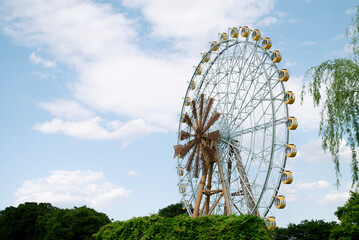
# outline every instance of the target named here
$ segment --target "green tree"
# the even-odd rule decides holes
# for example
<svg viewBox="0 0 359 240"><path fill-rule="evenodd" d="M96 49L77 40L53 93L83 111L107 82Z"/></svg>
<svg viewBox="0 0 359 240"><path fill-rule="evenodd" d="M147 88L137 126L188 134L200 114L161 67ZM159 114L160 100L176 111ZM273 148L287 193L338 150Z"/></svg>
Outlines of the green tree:
<svg viewBox="0 0 359 240"><path fill-rule="evenodd" d="M335 214L341 222L340 224L331 231L330 239L350 240L351 239L359 239L359 192L351 192L351 196L343 207L339 207Z"/></svg>
<svg viewBox="0 0 359 240"><path fill-rule="evenodd" d="M233 216L235 215L225 216L214 215L212 216L202 216L195 218L185 215L181 215L174 217L164 218L157 215L135 218L125 221L117 221L102 227L98 233L94 235L96 240L121 240L140 239L144 240L149 239L178 239L185 240L200 239L207 240L211 239L215 240L226 239L224 240L237 239L251 239L255 240L266 239L271 239L268 234L269 232L265 225L264 220L258 217L250 215Z"/></svg>
<svg viewBox="0 0 359 240"><path fill-rule="evenodd" d="M331 231L336 225L335 221L329 223L322 220L305 220L298 224L289 224L287 228L275 228L275 239L279 240L296 239L307 240L328 239Z"/></svg>
<svg viewBox="0 0 359 240"><path fill-rule="evenodd" d="M358 181L358 163L356 147L359 147L359 54L359 5L357 11L353 18L351 26L347 30L347 36L351 41L351 47L353 51L353 57L349 59L343 58L325 61L318 66L313 67L307 71L307 76L313 78L311 82L303 84L303 89L301 95L303 103L303 97L307 92L312 96L313 100L314 106L318 106L323 102L323 107L321 111L321 117L319 134L322 139L322 148L329 151L332 157L335 167L337 178L337 183L339 186L340 170L340 163L339 150L342 140L346 139L347 143L350 147L352 156L351 167L353 184Z"/></svg>
<svg viewBox="0 0 359 240"><path fill-rule="evenodd" d="M43 239L44 235L46 232L46 219L48 219L49 215L56 211L57 208L48 203L42 203L26 202L28 203L21 204L17 207L8 207L0 212L0 239L7 240L22 240Z"/></svg>
<svg viewBox="0 0 359 240"><path fill-rule="evenodd" d="M75 207L72 209L60 209L53 214L48 220L46 225L47 233L44 239L49 240L57 239L66 240L82 240L93 239L92 235L97 232L103 226L111 222L109 218L105 214L97 212L93 209L84 206L79 208Z"/></svg>
<svg viewBox="0 0 359 240"><path fill-rule="evenodd" d="M179 215L184 214L187 212L185 208L184 210L181 203L176 203L178 204L173 204L169 205L166 207L158 211L158 215L162 217L174 217Z"/></svg>

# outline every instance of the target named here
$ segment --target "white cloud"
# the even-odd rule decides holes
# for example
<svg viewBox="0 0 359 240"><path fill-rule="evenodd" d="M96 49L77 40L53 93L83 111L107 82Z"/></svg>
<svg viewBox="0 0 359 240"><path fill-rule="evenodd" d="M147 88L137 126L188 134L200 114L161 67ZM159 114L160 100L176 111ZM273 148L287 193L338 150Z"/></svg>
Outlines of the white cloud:
<svg viewBox="0 0 359 240"><path fill-rule="evenodd" d="M355 13L356 12L356 8L350 8L346 10L345 11L346 16L347 15L351 15Z"/></svg>
<svg viewBox="0 0 359 240"><path fill-rule="evenodd" d="M39 103L39 106L44 109L48 111L53 115L57 117L64 117L65 119L76 120L86 119L90 118L94 116L93 112L85 108L79 103L74 101L68 100L59 99L54 102L45 102Z"/></svg>
<svg viewBox="0 0 359 240"><path fill-rule="evenodd" d="M129 119L128 123L141 122L143 133L135 129L139 137L154 132L163 132L163 129L174 131L177 127L180 108L187 83L193 72L192 66L200 60L199 53L208 47L208 40L216 40L217 32L225 31L234 24L243 24L251 25L271 13L274 8L275 0L222 1L220 5L216 0L191 1L187 0L168 1L162 0L147 1L139 0L123 1L124 5L139 11L143 16L144 24L136 19L131 19L122 12L118 12L108 4L78 0L49 2L45 0L21 0L17 1L5 0L0 10L8 14L1 20L3 31L19 43L27 46L45 49L52 58L77 72L77 78L73 80L68 89L75 102L63 102L43 103L42 107L54 114L58 119L36 125L34 128L46 133L61 133L83 139L123 139L126 145L132 140L119 137L125 134L107 130L98 123L104 121L98 113L112 113L124 119ZM136 128L139 124L126 124ZM66 121L62 118L82 121ZM87 106L93 113L81 106ZM74 113L74 109L79 109L79 113ZM159 48L163 43L167 46Z"/></svg>
<svg viewBox="0 0 359 240"><path fill-rule="evenodd" d="M131 171L128 172L129 177L130 176L134 176L139 175L139 172L131 170Z"/></svg>
<svg viewBox="0 0 359 240"><path fill-rule="evenodd" d="M305 159L310 162L328 162L332 161L332 158L329 152L324 152L321 145L321 141L319 138L309 142L303 146L300 147L299 155L300 157ZM341 161L350 162L351 162L351 152L350 147L347 146L345 141L343 140L340 145L339 152L339 154Z"/></svg>
<svg viewBox="0 0 359 240"><path fill-rule="evenodd" d="M344 203L350 196L349 191L341 192L335 190L331 190L329 193L317 201L318 204L338 203Z"/></svg>
<svg viewBox="0 0 359 240"><path fill-rule="evenodd" d="M332 38L331 40L340 40L344 38L346 36L344 35L346 34L342 33L340 34L339 34Z"/></svg>
<svg viewBox="0 0 359 240"><path fill-rule="evenodd" d="M34 51L29 57L31 61L35 63L35 64L39 64L43 66L44 67L56 67L56 63L52 61L46 60L41 57L36 55Z"/></svg>
<svg viewBox="0 0 359 240"><path fill-rule="evenodd" d="M284 65L286 68L290 68L295 66L297 64L295 62L287 60L288 61L285 61Z"/></svg>
<svg viewBox="0 0 359 240"><path fill-rule="evenodd" d="M337 57L343 57L353 54L353 48L352 44L347 43L342 47L343 48L339 50L335 50L331 52L331 54L336 56Z"/></svg>
<svg viewBox="0 0 359 240"><path fill-rule="evenodd" d="M268 17L267 17L261 20L257 23L260 26L267 26L278 23L280 21L277 18L270 16Z"/></svg>
<svg viewBox="0 0 359 240"><path fill-rule="evenodd" d="M317 180L319 181L308 183L304 183L300 184L298 188L301 190L305 190L318 189L327 188L331 186L332 185L328 182L323 180Z"/></svg>
<svg viewBox="0 0 359 240"><path fill-rule="evenodd" d="M78 171L51 171L51 176L26 181L22 184L21 188L16 191L15 196L17 197L16 204L32 201L39 202L48 202L58 206L67 207L72 207L75 205L86 205L93 208L102 209L110 204L117 204L128 197L131 191L117 185L106 181L102 172L94 172L90 170L84 171L76 170Z"/></svg>
<svg viewBox="0 0 359 240"><path fill-rule="evenodd" d="M314 107L312 101L311 96L308 95L304 96L303 104L301 104L300 93L301 95L303 81L305 76L290 76L288 83L291 85L286 86L286 90L293 91L295 95L296 99L295 103L289 106L290 114L291 115L296 117L299 123L298 128L301 131L311 131L315 129L318 129L320 120L320 107ZM289 71L290 73L290 68Z"/></svg>
<svg viewBox="0 0 359 240"><path fill-rule="evenodd" d="M35 125L34 129L44 133L50 134L59 133L74 137L79 139L94 140L102 140L117 139L126 141L130 139L137 139L151 134L152 133L164 133L167 131L165 129L157 127L147 124L141 119L137 119L131 120L127 122L113 121L107 121L99 117L94 117L88 120L78 121L65 121L61 119L56 118L48 122L43 123Z"/></svg>
<svg viewBox="0 0 359 240"><path fill-rule="evenodd" d="M300 44L304 46L314 45L317 43L313 41L304 41L300 43Z"/></svg>

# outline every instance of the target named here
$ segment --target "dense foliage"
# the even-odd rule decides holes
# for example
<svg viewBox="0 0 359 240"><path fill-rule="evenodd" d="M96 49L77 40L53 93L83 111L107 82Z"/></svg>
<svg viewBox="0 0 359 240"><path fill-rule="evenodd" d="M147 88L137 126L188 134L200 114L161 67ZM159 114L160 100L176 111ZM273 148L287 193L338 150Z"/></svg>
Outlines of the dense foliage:
<svg viewBox="0 0 359 240"><path fill-rule="evenodd" d="M275 239L279 240L298 239L305 240L309 240L328 239L331 231L337 224L334 222L329 223L322 220L305 220L298 224L289 224L287 228L275 228Z"/></svg>
<svg viewBox="0 0 359 240"><path fill-rule="evenodd" d="M313 80L307 84L303 83L302 100L305 93L308 92L312 96L314 105L318 106L323 102L321 116L320 129L319 133L322 138L322 148L329 151L335 164L335 168L337 176L337 182L339 185L340 170L339 159L339 151L341 143L345 138L351 150L352 159L351 164L353 184L359 180L358 174L359 172L357 154L356 148L359 147L359 54L359 47L358 43L359 37L359 5L356 14L353 19L352 24L347 31L347 36L351 41L351 47L353 51L353 58L343 58L325 61L318 66L310 68L307 73Z"/></svg>
<svg viewBox="0 0 359 240"><path fill-rule="evenodd" d="M96 212L96 211L85 206L72 209L61 209L54 207L48 203L27 203L21 204L17 207L8 207L0 212L0 240L30 240L34 239L41 240L46 239L51 240L56 239L67 240L74 239L78 240L93 239L92 235L98 231L101 227L111 222L105 214Z"/></svg>
<svg viewBox="0 0 359 240"><path fill-rule="evenodd" d="M184 209L181 203L176 203L178 204L173 204L169 205L166 207L158 211L158 215L162 217L174 217L182 214L186 214L188 210Z"/></svg>
<svg viewBox="0 0 359 240"><path fill-rule="evenodd" d="M192 218L187 215L182 215L170 218L164 218L157 215L152 215L150 216L134 218L127 221L117 221L102 227L100 231L95 236L97 240L139 239L143 240L148 239L218 239L271 239L268 234L268 231L263 220L255 216L250 215L238 216L203 216L195 218Z"/></svg>
<svg viewBox="0 0 359 240"><path fill-rule="evenodd" d="M351 192L351 196L343 207L339 207L335 214L341 222L337 227L333 229L329 239L339 239L344 240L355 239L359 239L359 192Z"/></svg>

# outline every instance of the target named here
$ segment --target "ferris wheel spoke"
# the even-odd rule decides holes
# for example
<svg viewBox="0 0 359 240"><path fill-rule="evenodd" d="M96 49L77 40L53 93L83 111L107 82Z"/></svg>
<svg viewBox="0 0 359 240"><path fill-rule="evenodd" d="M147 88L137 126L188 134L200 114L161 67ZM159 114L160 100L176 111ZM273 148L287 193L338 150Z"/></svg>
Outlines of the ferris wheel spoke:
<svg viewBox="0 0 359 240"><path fill-rule="evenodd" d="M243 129L242 129L239 131L234 132L231 137L234 138L250 133L256 132L261 130L268 129L274 125L275 126L287 123L288 120L285 118L281 118L283 119L278 119L274 122L272 121L257 125L249 128Z"/></svg>

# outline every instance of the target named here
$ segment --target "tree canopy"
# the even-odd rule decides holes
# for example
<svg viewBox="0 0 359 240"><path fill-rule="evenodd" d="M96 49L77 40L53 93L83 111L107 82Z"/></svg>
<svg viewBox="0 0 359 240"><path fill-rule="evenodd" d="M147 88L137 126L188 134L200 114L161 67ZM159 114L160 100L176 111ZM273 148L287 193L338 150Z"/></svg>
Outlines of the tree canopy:
<svg viewBox="0 0 359 240"><path fill-rule="evenodd" d="M351 47L354 55L350 58L340 58L326 61L317 66L310 68L307 72L307 76L311 77L312 81L308 83L303 83L303 88L301 96L303 101L303 97L307 92L312 96L313 100L314 106L319 106L322 102L321 119L319 129L319 134L322 139L322 148L329 151L332 157L335 167L337 178L337 184L339 184L340 172L340 159L339 152L341 144L345 139L351 150L351 162L352 180L353 184L359 180L358 175L359 171L358 166L357 149L359 145L359 55L359 5L357 11L353 18L352 23L347 30L347 36L351 42Z"/></svg>
<svg viewBox="0 0 359 240"><path fill-rule="evenodd" d="M181 203L176 203L178 204L173 204L169 205L166 207L158 211L158 215L162 217L174 217L183 214L187 213L187 210L183 208Z"/></svg>
<svg viewBox="0 0 359 240"><path fill-rule="evenodd" d="M339 207L335 214L341 222L337 227L335 227L332 231L329 239L359 239L359 192L351 192L351 196L343 207Z"/></svg>
<svg viewBox="0 0 359 240"><path fill-rule="evenodd" d="M305 220L297 224L292 224L294 223L289 224L287 228L276 228L275 231L274 238L278 240L297 239L307 240L328 239L331 231L336 225L335 221L329 223L322 220Z"/></svg>
<svg viewBox="0 0 359 240"><path fill-rule="evenodd" d="M93 239L92 235L98 231L101 227L111 222L105 214L99 213L92 209L85 206L72 209L61 209L54 207L49 203L38 203L28 202L15 207L8 207L0 212L0 240L31 240L35 239L40 240L47 239L78 240Z"/></svg>

